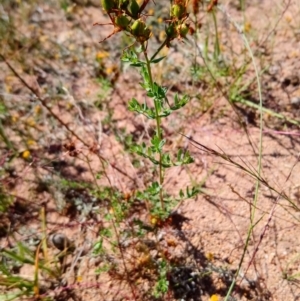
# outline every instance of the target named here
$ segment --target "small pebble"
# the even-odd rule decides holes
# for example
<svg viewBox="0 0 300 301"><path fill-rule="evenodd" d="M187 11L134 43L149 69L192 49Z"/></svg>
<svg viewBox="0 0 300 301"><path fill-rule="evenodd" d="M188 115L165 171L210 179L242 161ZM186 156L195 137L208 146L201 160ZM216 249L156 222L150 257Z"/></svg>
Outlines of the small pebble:
<svg viewBox="0 0 300 301"><path fill-rule="evenodd" d="M291 102L292 106L296 108L300 108L300 97L293 97L291 100Z"/></svg>

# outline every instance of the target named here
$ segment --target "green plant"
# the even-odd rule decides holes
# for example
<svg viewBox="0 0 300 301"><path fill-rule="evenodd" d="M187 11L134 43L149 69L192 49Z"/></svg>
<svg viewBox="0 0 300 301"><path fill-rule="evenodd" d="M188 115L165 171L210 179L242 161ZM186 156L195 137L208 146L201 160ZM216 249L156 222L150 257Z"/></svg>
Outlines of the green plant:
<svg viewBox="0 0 300 301"><path fill-rule="evenodd" d="M39 292L47 290L39 279L39 271L42 271L44 279L55 279L58 281L61 272L57 266L49 266L49 261L45 258L40 260L39 255L40 245L38 245L35 252L23 243L19 242L13 249L6 248L1 251L0 276L0 286L5 287L8 289L15 288L8 294L0 295L0 298L6 298L3 300L15 300L23 296L39 298ZM32 271L32 275L24 276L16 276L13 271L25 265L28 265L30 271ZM46 297L41 300L48 300Z"/></svg>
<svg viewBox="0 0 300 301"><path fill-rule="evenodd" d="M300 255L298 254L294 256L293 257L288 263L287 263L285 268L283 272L282 278L288 281L298 281L298 280L300 276L300 272L296 272L296 273L291 272L294 268L294 266L298 266L299 262Z"/></svg>
<svg viewBox="0 0 300 301"><path fill-rule="evenodd" d="M124 31L131 35L135 40L134 44L123 51L122 61L131 65L139 69L142 80L140 84L145 91L147 96L152 100L151 104L139 102L136 98L132 98L128 104L129 110L143 115L149 119L154 120L155 124L155 130L149 142L143 142L139 144L132 145L130 149L134 153L150 160L157 168L157 181L153 181L144 191L138 193L138 197L143 199L147 198L155 209L154 213L165 217L170 209L166 207L169 197L163 190L165 170L170 167L193 163L193 159L187 151L179 149L175 157L165 150L166 140L164 136L162 125L162 121L173 112L182 108L189 102L190 98L186 95L180 96L176 94L173 99L173 103L171 105L168 99L168 89L156 82L153 78L153 67L166 57L157 57L165 45L169 46L174 39L184 39L188 31L188 26L186 22L187 14L187 1L177 1L170 7L170 16L171 20L166 24L166 38L157 49L152 56L149 56L148 44L150 43L152 34L145 22L141 17L142 13L149 1L144 1L140 8L135 1L102 1L103 7L111 19L114 30L112 34L117 32ZM187 189L187 197L194 195L197 191L192 188L192 193ZM160 210L158 210L157 203L160 203ZM182 199L183 194L179 195Z"/></svg>
<svg viewBox="0 0 300 301"><path fill-rule="evenodd" d="M136 192L136 199L146 202L151 215L151 223L154 227L158 225L160 220L166 219L175 205L183 199L195 196L200 190L194 187L181 189L178 198L169 195L164 188L165 170L177 166L189 164L194 162L188 150L179 149L175 155L167 150L167 141L164 136L163 120L174 112L184 107L190 100L190 96L174 94L172 103L169 100L170 96L167 88L155 81L153 74L153 69L160 61L165 60L164 56L158 57L164 46L170 46L174 39L185 40L190 27L186 21L188 16L187 9L188 1L179 0L174 2L170 8L170 19L165 25L165 40L156 46L156 50L150 55L149 45L153 34L142 14L150 0L146 0L139 6L135 0L125 1L114 1L102 0L102 6L108 15L114 28L113 32L105 40L114 34L124 31L133 39L134 43L123 50L122 61L127 64L138 69L142 79L140 84L150 101L143 101L133 98L128 102L128 110L142 115L154 122L154 129L151 133L149 140L138 143L128 138L126 146L133 154L149 160L153 165L156 178L146 184L146 188ZM166 293L168 289L168 282L166 278L168 263L164 260L158 265L158 279L154 292L154 296L158 297ZM123 218L126 207L117 199L116 203L112 198L111 203L113 211L106 216L115 223L119 223ZM103 239L101 234L100 240L95 246L95 252L103 252ZM144 226L140 226L139 233Z"/></svg>
<svg viewBox="0 0 300 301"><path fill-rule="evenodd" d="M6 212L9 206L12 202L12 198L3 187L0 186L0 213Z"/></svg>
<svg viewBox="0 0 300 301"><path fill-rule="evenodd" d="M159 274L157 282L154 288L153 294L155 298L158 298L165 294L168 290L169 282L167 278L168 267L168 263L164 260L159 263L158 272Z"/></svg>

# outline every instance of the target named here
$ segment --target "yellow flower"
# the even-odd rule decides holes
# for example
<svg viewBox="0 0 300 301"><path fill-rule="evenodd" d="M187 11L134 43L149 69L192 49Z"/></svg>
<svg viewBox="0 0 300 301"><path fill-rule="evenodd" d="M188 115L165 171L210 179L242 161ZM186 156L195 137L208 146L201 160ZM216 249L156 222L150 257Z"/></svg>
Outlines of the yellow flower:
<svg viewBox="0 0 300 301"><path fill-rule="evenodd" d="M19 115L15 114L16 115L12 115L11 118L12 123L16 123L18 121L19 117Z"/></svg>
<svg viewBox="0 0 300 301"><path fill-rule="evenodd" d="M30 138L27 142L28 145L31 146L36 144L37 143L33 140L31 139Z"/></svg>
<svg viewBox="0 0 300 301"><path fill-rule="evenodd" d="M247 33L249 33L252 27L251 23L249 22L245 22L244 27L244 31Z"/></svg>
<svg viewBox="0 0 300 301"><path fill-rule="evenodd" d="M208 252L205 256L208 261L212 261L214 258L214 254L210 252Z"/></svg>
<svg viewBox="0 0 300 301"><path fill-rule="evenodd" d="M38 106L35 106L34 111L36 115L39 115L40 114L42 110L40 105L36 105Z"/></svg>
<svg viewBox="0 0 300 301"><path fill-rule="evenodd" d="M105 58L109 57L110 54L106 51L100 51L96 54L96 58L99 60L101 60Z"/></svg>
<svg viewBox="0 0 300 301"><path fill-rule="evenodd" d="M159 41L161 41L161 42L165 40L166 36L166 35L165 31L161 31L159 34Z"/></svg>
<svg viewBox="0 0 300 301"><path fill-rule="evenodd" d="M157 218L155 217L151 217L151 221L150 219L151 224L155 226L158 222Z"/></svg>
<svg viewBox="0 0 300 301"><path fill-rule="evenodd" d="M75 44L70 44L68 47L68 48L70 51L74 51L76 47Z"/></svg>
<svg viewBox="0 0 300 301"><path fill-rule="evenodd" d="M6 93L11 93L12 87L9 85L5 85L5 89Z"/></svg>
<svg viewBox="0 0 300 301"><path fill-rule="evenodd" d="M113 73L114 69L113 67L107 67L105 71L107 75L109 75Z"/></svg>
<svg viewBox="0 0 300 301"><path fill-rule="evenodd" d="M26 124L29 126L34 127L36 124L33 118L29 118L26 120Z"/></svg>
<svg viewBox="0 0 300 301"><path fill-rule="evenodd" d="M219 300L219 296L215 294L210 297L210 301L218 301Z"/></svg>
<svg viewBox="0 0 300 301"><path fill-rule="evenodd" d="M290 52L289 55L290 58L295 58L299 57L299 51L295 51L297 50Z"/></svg>
<svg viewBox="0 0 300 301"><path fill-rule="evenodd" d="M31 155L30 151L29 150L25 150L22 154L22 156L25 160L28 159Z"/></svg>
<svg viewBox="0 0 300 301"><path fill-rule="evenodd" d="M151 257L148 253L147 255L143 255L139 257L137 261L138 263L138 265L142 266L148 264L151 259Z"/></svg>
<svg viewBox="0 0 300 301"><path fill-rule="evenodd" d="M285 18L285 20L289 23L292 21L292 17L289 15L288 14Z"/></svg>
<svg viewBox="0 0 300 301"><path fill-rule="evenodd" d="M71 102L67 102L66 105L66 109L69 110L73 108L73 104Z"/></svg>
<svg viewBox="0 0 300 301"><path fill-rule="evenodd" d="M105 70L106 75L110 75L115 74L118 70L118 66L114 64L111 65L106 67Z"/></svg>
<svg viewBox="0 0 300 301"><path fill-rule="evenodd" d="M151 8L150 10L149 8L148 15L154 15L154 9Z"/></svg>
<svg viewBox="0 0 300 301"><path fill-rule="evenodd" d="M48 40L48 36L46 35L41 35L39 38L40 43L44 43Z"/></svg>

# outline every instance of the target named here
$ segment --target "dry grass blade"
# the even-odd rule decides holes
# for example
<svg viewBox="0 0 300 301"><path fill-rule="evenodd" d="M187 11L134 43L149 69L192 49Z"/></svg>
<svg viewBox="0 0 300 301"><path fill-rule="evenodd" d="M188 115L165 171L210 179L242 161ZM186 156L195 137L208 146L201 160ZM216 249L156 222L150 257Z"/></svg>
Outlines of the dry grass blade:
<svg viewBox="0 0 300 301"><path fill-rule="evenodd" d="M221 158L222 159L227 162L231 165L243 171L254 179L259 181L262 185L268 188L272 191L273 191L281 197L289 202L293 209L294 209L299 212L300 208L282 191L282 192L270 185L267 180L266 180L255 171L248 168L244 166L237 162L224 152L219 152L211 148L204 145L190 137L187 136L183 134L182 135L192 142L195 147L215 157ZM293 169L300 160L298 159L294 164L292 170L290 171L290 175Z"/></svg>

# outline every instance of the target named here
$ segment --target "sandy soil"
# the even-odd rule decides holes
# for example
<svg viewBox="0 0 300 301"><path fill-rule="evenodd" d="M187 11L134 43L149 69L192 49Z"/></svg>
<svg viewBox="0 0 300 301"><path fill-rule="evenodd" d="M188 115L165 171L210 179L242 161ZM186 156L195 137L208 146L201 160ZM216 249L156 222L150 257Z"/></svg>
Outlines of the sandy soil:
<svg viewBox="0 0 300 301"><path fill-rule="evenodd" d="M96 22L108 22L97 2L70 2L65 11L53 0L46 4L36 0L36 5L16 2L3 5L6 15L13 19L19 32L3 36L4 45L1 52L40 97L47 102L51 109L78 137L74 136L50 114L34 95L11 72L4 62L0 62L0 99L8 109L2 118L6 135L18 148L19 156L12 158L6 143L1 143L1 182L13 201L6 213L1 213L1 248L13 248L18 240L29 246L42 235L41 208L46 209L47 235L54 232L64 233L76 245L76 249L67 259L64 272L58 283L45 277L41 284L41 296L52 296L54 300L224 300L243 255L244 259L230 300L296 300L300 299L299 274L300 245L297 240L299 228L300 176L300 130L300 1L253 1L246 5L245 16L239 9L239 1L220 1L225 14L218 12L219 37L224 63L231 67L228 76L215 76L216 83L207 71L197 79L191 80L190 69L195 59L195 45L180 41L165 51L169 56L155 68L155 79L170 88L170 93L189 93L193 99L183 110L167 118L163 123L168 150L173 151L180 147L188 148L196 162L185 167L174 167L166 172L165 189L172 195L177 195L180 189L192 184L201 186L201 192L197 197L178 204L174 216L154 231L150 231L145 237L127 237L125 229L132 227L135 217L151 228L151 217L147 209L147 200L139 200L123 221L117 224L119 236L119 249L115 251L116 232L102 242L107 254L95 254L95 244L99 239L99 232L116 225L104 218L110 213L111 194L96 193L108 186L119 192L119 201L123 204L156 175L150 165L126 151L125 138L130 136L136 142L145 141L153 129L153 122L127 111L127 102L132 96L142 101L146 96L138 84L140 79L137 71L120 63L121 48L127 46L128 38L120 33L103 43L97 43L111 33L112 27L91 26ZM263 70L261 77L263 105L266 110L263 115L261 171L258 175L258 158L260 139L260 113L253 107L259 103L257 83L249 54L244 49L242 36L236 32L234 22L243 23L259 70ZM175 267L167 273L171 288L166 296L156 299L151 295L157 276L153 262L161 262L161 258L167 258ZM196 41L199 48L203 49L207 32L213 32L211 17L203 14L201 18L202 28ZM32 265L24 265L15 273L31 280L35 269ZM240 102L231 103L234 93L244 96L249 102L247 107ZM234 85L235 76L242 65L247 67L240 83ZM156 1L159 13L164 14L164 6L168 1ZM260 181L256 202L254 198L258 177ZM57 256L57 250L50 247L49 256ZM72 183L86 183L88 188L67 184ZM203 61L199 52L196 59L204 69ZM214 35L209 33L209 46L213 43ZM23 155L26 150L30 150L30 158ZM244 253L247 236L250 240ZM245 88L236 92L235 86ZM112 267L108 273L105 269L108 265ZM137 168L133 160L140 161Z"/></svg>

